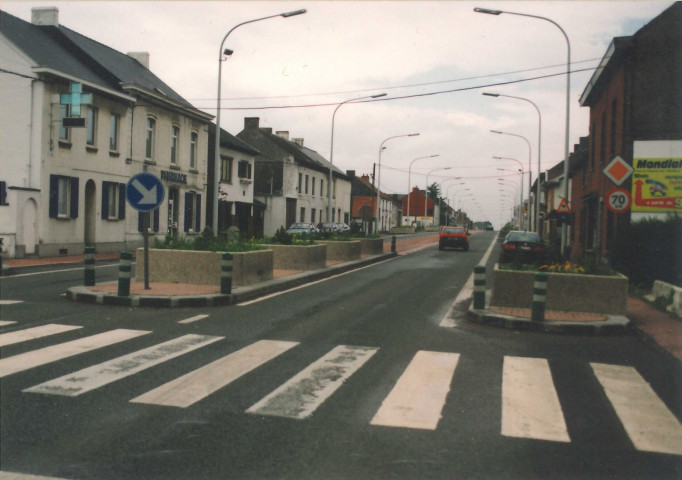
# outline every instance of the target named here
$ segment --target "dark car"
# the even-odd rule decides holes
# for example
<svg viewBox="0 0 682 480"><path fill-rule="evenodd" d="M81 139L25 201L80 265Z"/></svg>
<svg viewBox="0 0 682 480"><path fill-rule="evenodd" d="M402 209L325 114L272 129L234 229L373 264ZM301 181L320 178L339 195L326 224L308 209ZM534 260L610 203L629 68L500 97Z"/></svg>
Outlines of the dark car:
<svg viewBox="0 0 682 480"><path fill-rule="evenodd" d="M439 242L439 250L443 250L447 247L457 248L461 248L466 251L469 249L469 242L466 230L462 227L455 226L453 227L443 227L440 233Z"/></svg>
<svg viewBox="0 0 682 480"><path fill-rule="evenodd" d="M506 236L502 244L502 249L499 260L500 263L507 263L517 261L524 263L540 263L544 261L545 253L545 244L542 238L538 233L521 231L511 231Z"/></svg>

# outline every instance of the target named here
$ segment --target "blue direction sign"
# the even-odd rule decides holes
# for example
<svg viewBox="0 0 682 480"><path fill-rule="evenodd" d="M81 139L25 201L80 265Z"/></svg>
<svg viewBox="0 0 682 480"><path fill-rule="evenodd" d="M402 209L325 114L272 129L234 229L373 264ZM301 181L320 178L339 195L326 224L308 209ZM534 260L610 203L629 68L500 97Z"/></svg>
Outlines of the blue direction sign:
<svg viewBox="0 0 682 480"><path fill-rule="evenodd" d="M155 210L163 202L165 195L165 188L159 178L152 174L144 172L137 174L130 179L126 187L126 199L131 206L138 211L147 212Z"/></svg>

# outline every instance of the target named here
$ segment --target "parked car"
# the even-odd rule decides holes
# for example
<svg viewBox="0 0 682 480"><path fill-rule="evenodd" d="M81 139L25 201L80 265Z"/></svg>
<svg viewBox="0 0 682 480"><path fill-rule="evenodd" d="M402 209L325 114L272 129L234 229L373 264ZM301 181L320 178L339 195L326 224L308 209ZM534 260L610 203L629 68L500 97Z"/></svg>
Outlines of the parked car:
<svg viewBox="0 0 682 480"><path fill-rule="evenodd" d="M300 222L298 223L294 223L285 231L289 234L297 234L306 233L308 234L317 233L318 231L315 225L311 223Z"/></svg>
<svg viewBox="0 0 682 480"><path fill-rule="evenodd" d="M337 230L341 232L345 232L350 231L350 227L345 223L337 223L336 226L337 226Z"/></svg>
<svg viewBox="0 0 682 480"><path fill-rule="evenodd" d="M320 232L334 232L338 231L338 228L336 223L321 223L317 225Z"/></svg>
<svg viewBox="0 0 682 480"><path fill-rule="evenodd" d="M447 247L457 248L461 248L466 252L469 248L469 242L466 230L462 227L458 226L452 227L442 227L439 238L439 250L443 250Z"/></svg>
<svg viewBox="0 0 682 480"><path fill-rule="evenodd" d="M499 260L500 263L508 263L517 260L522 263L540 263L544 261L545 251L545 244L542 238L538 233L521 231L511 231L506 236L502 244L502 248Z"/></svg>

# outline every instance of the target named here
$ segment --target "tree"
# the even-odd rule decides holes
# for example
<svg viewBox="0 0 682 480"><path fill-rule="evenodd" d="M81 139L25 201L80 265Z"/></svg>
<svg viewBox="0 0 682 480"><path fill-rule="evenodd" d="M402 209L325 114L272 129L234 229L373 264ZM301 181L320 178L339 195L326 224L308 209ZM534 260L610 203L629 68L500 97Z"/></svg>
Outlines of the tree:
<svg viewBox="0 0 682 480"><path fill-rule="evenodd" d="M437 203L439 198L441 194L440 187L438 183L435 182L433 183L427 187L427 193L428 197L432 199L433 201Z"/></svg>

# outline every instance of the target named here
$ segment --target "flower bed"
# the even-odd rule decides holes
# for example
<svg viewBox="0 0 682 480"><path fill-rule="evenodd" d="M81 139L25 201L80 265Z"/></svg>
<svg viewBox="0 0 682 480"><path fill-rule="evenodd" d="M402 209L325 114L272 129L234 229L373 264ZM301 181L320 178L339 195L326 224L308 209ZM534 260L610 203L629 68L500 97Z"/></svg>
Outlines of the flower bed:
<svg viewBox="0 0 682 480"><path fill-rule="evenodd" d="M602 275L565 274L548 272L547 285L547 299L546 308L551 310L606 313L623 315L626 310L628 283L628 278L619 274L606 276ZM535 272L511 270L500 270L496 263L493 274L492 291L490 306L521 308L531 308Z"/></svg>
<svg viewBox="0 0 682 480"><path fill-rule="evenodd" d="M273 252L273 268L285 270L314 270L326 267L327 251L327 247L321 244L317 245L281 245L271 244L266 246Z"/></svg>
<svg viewBox="0 0 682 480"><path fill-rule="evenodd" d="M149 249L149 280L155 282L168 282L213 285L220 285L222 252L213 252L190 250ZM243 286L273 279L273 250L261 250L249 252L233 252L233 285ZM138 247L136 261L136 281L144 281L144 249Z"/></svg>

